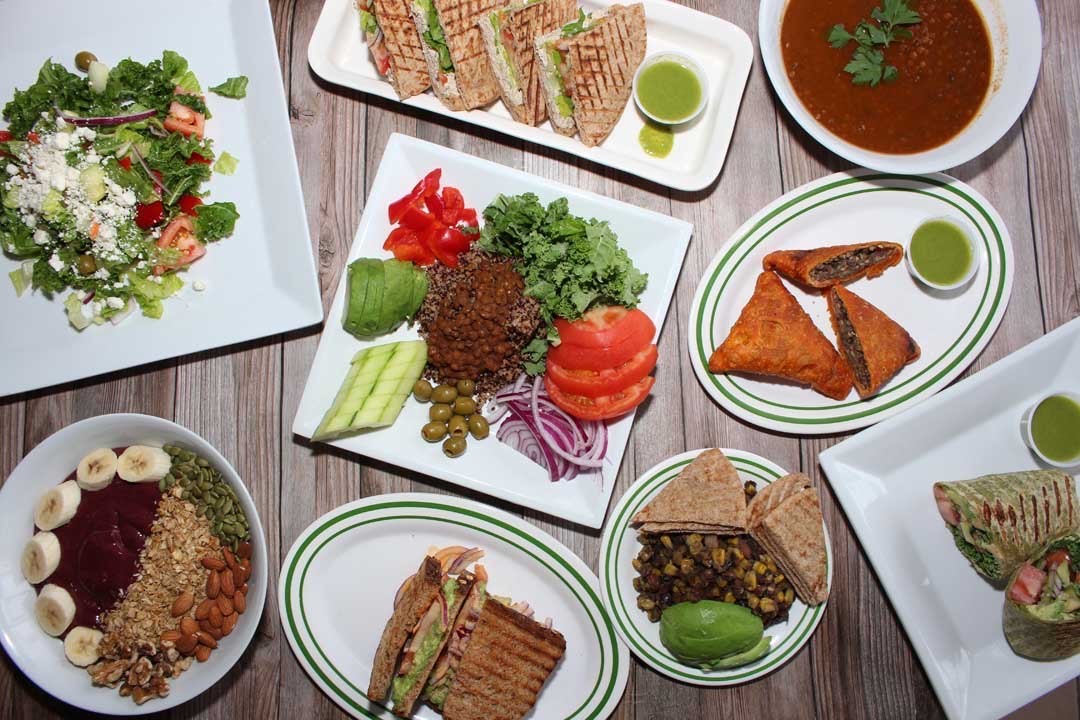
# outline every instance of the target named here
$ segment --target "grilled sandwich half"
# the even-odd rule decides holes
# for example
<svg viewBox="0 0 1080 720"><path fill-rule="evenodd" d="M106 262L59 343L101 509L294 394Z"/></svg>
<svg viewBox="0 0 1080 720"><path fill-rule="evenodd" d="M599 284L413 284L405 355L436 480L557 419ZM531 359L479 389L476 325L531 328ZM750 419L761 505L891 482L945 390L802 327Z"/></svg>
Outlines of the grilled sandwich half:
<svg viewBox="0 0 1080 720"><path fill-rule="evenodd" d="M359 14L361 31L374 59L378 72L388 80L402 100L424 92L430 85L430 79L419 35L409 13L409 0L357 0L356 6Z"/></svg>
<svg viewBox="0 0 1080 720"><path fill-rule="evenodd" d="M486 55L478 22L506 0L411 0L410 11L422 44L422 50L429 73L432 88L438 98L451 110L465 110L487 105L498 97L499 90Z"/></svg>

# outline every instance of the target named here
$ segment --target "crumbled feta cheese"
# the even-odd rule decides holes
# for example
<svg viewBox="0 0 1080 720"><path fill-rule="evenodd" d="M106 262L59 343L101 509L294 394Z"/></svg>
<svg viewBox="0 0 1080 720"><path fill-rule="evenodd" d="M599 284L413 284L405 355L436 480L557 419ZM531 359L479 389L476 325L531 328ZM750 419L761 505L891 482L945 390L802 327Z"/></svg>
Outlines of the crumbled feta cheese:
<svg viewBox="0 0 1080 720"><path fill-rule="evenodd" d="M67 174L65 170L60 169L54 171L51 176L50 181L51 186L57 190L62 192L66 189L68 184L67 179Z"/></svg>
<svg viewBox="0 0 1080 720"><path fill-rule="evenodd" d="M192 285L193 289L197 292L204 292L207 288L207 283L202 280L195 280Z"/></svg>
<svg viewBox="0 0 1080 720"><path fill-rule="evenodd" d="M116 297L108 297L106 301L109 308L116 309L121 309L125 306L125 302L121 299Z"/></svg>
<svg viewBox="0 0 1080 720"><path fill-rule="evenodd" d="M58 115L55 120L55 123L57 130L62 130L66 128L68 124L66 120L62 117Z"/></svg>
<svg viewBox="0 0 1080 720"><path fill-rule="evenodd" d="M57 148L63 150L67 150L70 146L70 141L71 139L69 134L65 132L57 132L52 135L51 140L53 145Z"/></svg>
<svg viewBox="0 0 1080 720"><path fill-rule="evenodd" d="M8 163L5 168L8 175L14 176L18 174L18 169L13 163Z"/></svg>
<svg viewBox="0 0 1080 720"><path fill-rule="evenodd" d="M64 264L55 253L48 259L48 265L54 269L55 271L59 272L64 269Z"/></svg>
<svg viewBox="0 0 1080 720"><path fill-rule="evenodd" d="M47 232L42 229L38 229L34 231L33 237L34 243L38 245L45 245L50 241L50 237Z"/></svg>

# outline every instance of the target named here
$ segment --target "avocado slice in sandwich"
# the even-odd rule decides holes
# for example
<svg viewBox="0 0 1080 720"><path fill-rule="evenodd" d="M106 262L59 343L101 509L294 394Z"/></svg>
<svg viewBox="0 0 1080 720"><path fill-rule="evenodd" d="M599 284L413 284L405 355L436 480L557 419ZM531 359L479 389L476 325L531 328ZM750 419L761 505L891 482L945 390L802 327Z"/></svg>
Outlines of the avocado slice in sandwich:
<svg viewBox="0 0 1080 720"><path fill-rule="evenodd" d="M487 599L486 583L482 581L475 582L458 615L451 630L449 639L435 665L423 691L423 699L436 708L441 710L451 686L465 649L480 618L481 610Z"/></svg>

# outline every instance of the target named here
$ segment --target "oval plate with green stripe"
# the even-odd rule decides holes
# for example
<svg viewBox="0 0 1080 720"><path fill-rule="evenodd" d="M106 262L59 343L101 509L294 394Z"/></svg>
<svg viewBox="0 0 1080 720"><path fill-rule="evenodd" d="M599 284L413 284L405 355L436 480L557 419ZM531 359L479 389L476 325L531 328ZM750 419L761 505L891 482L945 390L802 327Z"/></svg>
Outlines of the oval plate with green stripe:
<svg viewBox="0 0 1080 720"><path fill-rule="evenodd" d="M637 595L632 580L638 575L631 564L641 548L636 531L630 524L632 518L703 450L697 449L669 458L647 471L630 487L617 504L605 529L600 550L601 593L619 634L638 658L658 672L680 681L703 686L728 686L752 681L776 670L797 654L816 629L828 602L810 608L797 598L790 609L788 621L766 628L765 634L774 637L770 651L756 662L732 669L708 670L681 664L659 641L659 624L650 622L646 614L637 607ZM752 453L738 450L722 449L738 471L743 481L753 480L760 488L788 473L774 463ZM831 590L833 560L829 535L825 527L828 582Z"/></svg>
<svg viewBox="0 0 1080 720"><path fill-rule="evenodd" d="M689 317L688 342L693 369L709 395L727 411L760 427L801 435L832 434L869 426L914 405L938 392L964 371L988 343L1004 315L1012 287L1014 268L1011 240L1002 218L985 198L966 185L946 175L907 176L859 171L835 174L803 186L774 201L745 223L718 252L697 288ZM739 374L713 374L707 369L709 355L722 343L752 294L765 255L775 250L804 249L872 241L891 241L907 246L916 227L927 219L945 216L959 220L973 231L979 267L973 279L961 290L948 293L928 289L917 282L902 263L875 279L857 281L848 287L893 318L910 333L921 348L921 357L905 368L874 397L861 401L854 391L838 402L798 385ZM784 282L828 339L835 342L825 298Z"/></svg>
<svg viewBox="0 0 1080 720"><path fill-rule="evenodd" d="M541 691L533 716L584 720L608 718L620 700L628 680L629 658L598 595L598 579L573 552L543 531L510 514L471 501L435 494L399 493L371 497L344 505L318 519L299 536L283 562L278 592L280 619L295 656L317 685L345 711L358 718L393 719L390 709L365 695L375 652L399 585L414 571L429 548L456 545L484 548L489 592L529 603L539 619L552 618L554 628L566 637L566 653ZM432 720L441 717L427 705L418 705L414 717Z"/></svg>

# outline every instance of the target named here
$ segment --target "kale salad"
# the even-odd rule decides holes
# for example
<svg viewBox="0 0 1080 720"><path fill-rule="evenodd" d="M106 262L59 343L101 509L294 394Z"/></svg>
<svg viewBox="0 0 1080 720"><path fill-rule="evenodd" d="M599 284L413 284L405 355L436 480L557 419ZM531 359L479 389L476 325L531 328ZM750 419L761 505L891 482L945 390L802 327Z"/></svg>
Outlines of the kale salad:
<svg viewBox="0 0 1080 720"><path fill-rule="evenodd" d="M238 161L226 152L216 153L205 131L210 112L200 83L182 55L166 49L160 58L144 64L127 58L110 67L85 50L75 57L76 73L49 59L44 63L33 86L16 91L1 113L9 127L0 131L0 249L20 265L9 274L17 295L36 290L53 299L63 295L68 321L78 330L107 321L117 323L137 308L148 317L161 318L164 299L176 294L185 284L178 273L208 252L206 246L231 235L239 215L233 202L209 202L204 186L214 173L232 174ZM207 90L222 97L238 99L246 95L247 77L235 77Z"/></svg>

